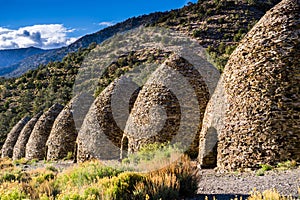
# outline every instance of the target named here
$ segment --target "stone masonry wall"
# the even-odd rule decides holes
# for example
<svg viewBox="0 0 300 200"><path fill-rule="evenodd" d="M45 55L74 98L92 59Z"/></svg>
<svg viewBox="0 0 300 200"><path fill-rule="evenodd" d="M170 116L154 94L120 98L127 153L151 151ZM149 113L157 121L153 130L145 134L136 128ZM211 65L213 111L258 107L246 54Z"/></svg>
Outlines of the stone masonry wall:
<svg viewBox="0 0 300 200"><path fill-rule="evenodd" d="M299 1L295 0L284 0L266 13L266 14L243 39L240 44L232 54L223 74L225 91L228 96L228 108L226 111L224 120L225 128L221 133L219 138L218 153L218 167L221 169L232 170L239 168L254 168L259 167L259 164L266 163L274 164L289 159L300 161L300 67L299 59L300 55L300 8Z"/></svg>
<svg viewBox="0 0 300 200"><path fill-rule="evenodd" d="M15 125L9 133L5 142L3 146L1 151L2 155L1 154L2 158L7 157L12 158L13 154L13 149L23 128L30 119L29 117L24 117Z"/></svg>
<svg viewBox="0 0 300 200"><path fill-rule="evenodd" d="M53 125L48 139L46 144L48 149L47 154L47 160L58 160L67 157L68 153L71 152L73 156L75 153L76 139L78 134L73 117L73 109L72 111L73 101L77 99L72 99L68 104L60 113L55 120Z"/></svg>
<svg viewBox="0 0 300 200"><path fill-rule="evenodd" d="M202 168L213 168L217 166L217 151L218 139L219 135L224 128L224 123L225 111L228 105L227 101L227 97L224 90L224 86L223 77L221 77L215 90L206 108L205 114L203 119L203 123L200 135L199 150L199 158L198 156L199 163Z"/></svg>
<svg viewBox="0 0 300 200"><path fill-rule="evenodd" d="M54 122L56 118L63 108L63 106L59 104L55 104L47 110L39 119L35 125L30 137L26 146L25 157L27 159L39 159L41 160L46 158L47 149L46 147L46 143L48 138Z"/></svg>
<svg viewBox="0 0 300 200"><path fill-rule="evenodd" d="M199 134L201 127L202 119L209 97L209 93L208 88L201 75L192 65L178 55L174 54L167 59L164 64L159 67L151 76L143 87L138 96L126 125L125 131L125 135L128 139L129 143L129 152L137 151L142 145L155 142L164 142L171 141L171 143L181 143L188 146L188 153L194 158L198 153Z"/></svg>
<svg viewBox="0 0 300 200"><path fill-rule="evenodd" d="M105 160L112 159L119 159L120 155L120 151L124 128L129 114L129 110L133 106L129 103L133 103L138 93L134 92L139 88L130 78L123 76L113 82L105 89L104 89L91 106L86 116L81 129L78 134L77 142L78 146L77 160L80 162L94 158ZM135 94L135 97L131 96Z"/></svg>
<svg viewBox="0 0 300 200"><path fill-rule="evenodd" d="M33 117L24 127L20 133L20 134L16 143L13 150L13 159L15 160L20 159L24 157L25 157L25 151L26 145L28 141L34 127L39 118L42 114L43 113L39 113Z"/></svg>

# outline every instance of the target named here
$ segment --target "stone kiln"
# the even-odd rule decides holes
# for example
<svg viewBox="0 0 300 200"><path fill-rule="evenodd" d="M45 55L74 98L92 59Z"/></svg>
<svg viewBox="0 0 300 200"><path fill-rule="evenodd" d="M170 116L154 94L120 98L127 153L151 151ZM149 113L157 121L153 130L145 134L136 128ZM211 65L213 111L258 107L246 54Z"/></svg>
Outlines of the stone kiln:
<svg viewBox="0 0 300 200"><path fill-rule="evenodd" d="M20 159L24 157L25 157L25 151L26 145L28 141L34 127L39 118L42 114L43 113L39 113L33 117L24 127L21 132L15 145L13 151L13 159L15 160Z"/></svg>
<svg viewBox="0 0 300 200"><path fill-rule="evenodd" d="M2 158L7 157L12 158L13 154L13 151L14 147L23 128L27 123L30 119L29 117L24 117L15 125L9 133L5 142L3 146L1 151L2 155L1 154Z"/></svg>
<svg viewBox="0 0 300 200"><path fill-rule="evenodd" d="M218 139L217 161L218 169L233 170L240 168L255 168L264 163L275 164L290 159L300 162L300 75L299 59L300 55L300 4L295 0L284 0L266 13L266 14L243 39L231 56L227 64L217 89L207 108L204 124L201 135L200 144L207 144L200 147L200 163L204 166L215 165L216 154L214 143ZM209 162L211 154L214 158L214 163Z"/></svg>
<svg viewBox="0 0 300 200"><path fill-rule="evenodd" d="M46 143L48 138L54 122L56 118L63 108L63 106L59 104L55 104L45 112L39 119L36 123L26 146L25 157L27 159L39 159L41 160L46 158L47 149L46 147Z"/></svg>

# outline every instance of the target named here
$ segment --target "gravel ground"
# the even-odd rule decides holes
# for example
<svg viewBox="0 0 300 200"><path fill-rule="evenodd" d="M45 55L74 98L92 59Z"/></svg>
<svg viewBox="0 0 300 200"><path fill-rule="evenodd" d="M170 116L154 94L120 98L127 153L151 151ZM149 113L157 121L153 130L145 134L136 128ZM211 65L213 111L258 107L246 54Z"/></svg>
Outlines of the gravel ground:
<svg viewBox="0 0 300 200"><path fill-rule="evenodd" d="M255 175L255 172L241 173L237 173L223 174L217 173L213 170L201 170L200 173L202 175L201 180L199 184L198 195L195 199L204 199L206 195L212 200L214 195L218 200L227 199L232 199L236 196L241 197L245 199L249 196L249 192L256 188L256 190L261 191L274 188L282 195L291 195L294 197L299 198L298 189L300 186L300 168L291 170L281 171L274 170L266 172L264 176L259 176Z"/></svg>

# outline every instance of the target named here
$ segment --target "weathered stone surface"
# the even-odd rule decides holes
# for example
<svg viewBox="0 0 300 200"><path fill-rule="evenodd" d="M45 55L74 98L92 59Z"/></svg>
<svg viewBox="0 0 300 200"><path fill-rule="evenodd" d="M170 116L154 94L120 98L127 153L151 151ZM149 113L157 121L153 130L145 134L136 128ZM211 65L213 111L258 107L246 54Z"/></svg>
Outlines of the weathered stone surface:
<svg viewBox="0 0 300 200"><path fill-rule="evenodd" d="M46 143L52 128L54 122L56 118L63 108L63 106L59 104L55 104L47 110L38 120L35 125L33 130L26 145L25 158L28 159L42 159L46 158L47 149L46 147Z"/></svg>
<svg viewBox="0 0 300 200"><path fill-rule="evenodd" d="M199 163L202 168L212 168L216 167L217 163L217 153L218 137L220 133L224 128L224 124L223 120L225 116L225 111L228 105L227 101L227 97L224 91L223 77L221 77L215 90L206 108L205 115L204 115L202 128L200 133L199 152Z"/></svg>
<svg viewBox="0 0 300 200"><path fill-rule="evenodd" d="M227 96L227 107L223 121L224 127L219 136L218 155L218 166L221 169L232 170L239 168L252 168L259 167L259 164L266 163L274 164L289 159L293 159L299 162L300 158L300 70L299 62L300 54L300 8L299 1L293 0L284 0L266 13L266 14L245 37L233 53L229 61L226 66L223 76L224 84L224 90Z"/></svg>
<svg viewBox="0 0 300 200"><path fill-rule="evenodd" d="M121 139L122 141L123 132L130 110L138 93L136 92L139 88L137 84L136 84L128 78L123 76L113 82L104 90L101 93L95 100L86 116L82 126L78 134L77 142L78 144L77 161L82 162L88 159L95 158L104 160L111 159L118 159L120 155Z"/></svg>
<svg viewBox="0 0 300 200"><path fill-rule="evenodd" d="M36 123L41 115L43 114L41 113L39 113L33 117L24 127L20 133L20 134L16 143L13 150L13 159L15 160L20 159L24 157L25 157L25 151L26 145L28 141L35 124L37 124Z"/></svg>
<svg viewBox="0 0 300 200"><path fill-rule="evenodd" d="M175 54L173 54L154 72L143 87L138 96L126 125L124 136L129 143L128 151L131 152L137 151L142 145L155 142L164 142L171 141L171 143L181 143L189 148L189 154L194 158L198 153L198 148L199 136L202 119L209 97L209 91L206 84L198 70L183 58Z"/></svg>
<svg viewBox="0 0 300 200"><path fill-rule="evenodd" d="M24 117L15 125L9 133L5 142L3 146L1 151L2 155L1 154L2 158L7 157L12 158L13 154L13 149L23 128L30 119L29 117Z"/></svg>
<svg viewBox="0 0 300 200"><path fill-rule="evenodd" d="M79 132L85 118L85 117L89 110L91 105L94 101L94 97L90 93L86 92L78 92L74 91L75 94L78 94L73 98L72 103L72 113L74 122L76 127L77 133Z"/></svg>
<svg viewBox="0 0 300 200"><path fill-rule="evenodd" d="M73 116L73 102L76 101L76 96L75 98L71 100L67 106L62 110L55 120L53 126L46 144L48 150L47 153L47 160L57 160L65 158L68 154L70 151L74 156L75 154L76 138L77 138L78 132L77 132Z"/></svg>

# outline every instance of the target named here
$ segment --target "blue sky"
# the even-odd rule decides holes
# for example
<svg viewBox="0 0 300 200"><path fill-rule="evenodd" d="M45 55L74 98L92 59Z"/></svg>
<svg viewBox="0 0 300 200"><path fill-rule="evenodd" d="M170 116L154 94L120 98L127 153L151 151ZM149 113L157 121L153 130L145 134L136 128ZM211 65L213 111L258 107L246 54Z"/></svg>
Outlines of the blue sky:
<svg viewBox="0 0 300 200"><path fill-rule="evenodd" d="M77 38L86 34L95 32L107 26L124 20L130 17L146 14L157 11L164 11L182 7L187 4L189 0L153 0L149 1L143 0L130 0L126 1L116 0L112 1L74 0L0 0L1 4L0 21L0 49L19 48L30 46L35 46L43 48L56 48L74 42ZM196 2L196 0L190 0L192 2Z"/></svg>

